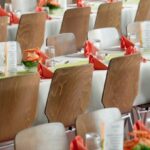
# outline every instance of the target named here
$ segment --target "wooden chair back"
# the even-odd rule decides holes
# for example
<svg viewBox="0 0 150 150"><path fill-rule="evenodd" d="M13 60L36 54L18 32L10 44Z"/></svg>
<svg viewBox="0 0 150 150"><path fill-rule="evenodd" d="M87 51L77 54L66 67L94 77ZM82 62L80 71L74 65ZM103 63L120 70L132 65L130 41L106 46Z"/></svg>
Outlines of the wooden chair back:
<svg viewBox="0 0 150 150"><path fill-rule="evenodd" d="M76 41L75 37L73 33L63 33L52 37L48 37L47 40L47 46L52 45L55 47L55 56L58 56L70 54L77 52Z"/></svg>
<svg viewBox="0 0 150 150"><path fill-rule="evenodd" d="M67 0L67 4L72 4L76 3L76 0Z"/></svg>
<svg viewBox="0 0 150 150"><path fill-rule="evenodd" d="M136 14L135 18L135 22L138 21L143 21L150 20L150 1L148 0L140 0Z"/></svg>
<svg viewBox="0 0 150 150"><path fill-rule="evenodd" d="M121 113L127 113L131 111L136 95L137 97L139 78L140 66L141 56L138 52L137 54L129 55L115 58L110 61L107 74L102 98L102 102L105 108L112 107L116 107L120 109Z"/></svg>
<svg viewBox="0 0 150 150"><path fill-rule="evenodd" d="M55 71L52 81L48 97L46 108L46 115L48 118L49 122L62 122L66 127L69 126L74 125L76 120L77 116L82 113L87 109L89 102L91 91L91 87L92 73L93 69L92 65L89 64L87 65L78 66L74 67L62 68Z"/></svg>
<svg viewBox="0 0 150 150"><path fill-rule="evenodd" d="M136 41L134 42L138 42L142 43L142 27L141 26L142 22L134 22L129 24L128 23L127 29L127 33L129 36L132 35L132 34L136 36L136 40L135 38Z"/></svg>
<svg viewBox="0 0 150 150"><path fill-rule="evenodd" d="M121 17L122 3L120 0L119 2L109 3L105 3L100 5L98 9L97 15L94 28L96 29L98 28L113 27L117 28L120 33L121 29Z"/></svg>
<svg viewBox="0 0 150 150"><path fill-rule="evenodd" d="M39 86L39 75L37 74L30 74L28 75L24 75L11 77L5 78L0 80L0 98L1 96L0 103L0 140L1 142L13 139L19 131L28 127L31 126L35 118L37 107L38 94Z"/></svg>
<svg viewBox="0 0 150 150"><path fill-rule="evenodd" d="M103 109L87 113L83 114L82 114L77 118L76 125L77 135L79 135L83 137L84 140L85 138L86 133L100 133L100 127L104 125L105 124L109 123L109 124L114 121L119 120L121 118L121 114L119 110L120 109L114 108L106 108L108 109Z"/></svg>
<svg viewBox="0 0 150 150"><path fill-rule="evenodd" d="M16 40L17 41L21 44L20 45L22 52L27 49L38 48L36 47L41 48L42 45L44 41L45 25L46 18L46 14L43 12L38 13L26 14L25 14L21 16L21 17L17 33Z"/></svg>
<svg viewBox="0 0 150 150"><path fill-rule="evenodd" d="M85 7L83 8L75 8L66 10L66 12L65 12L61 28L60 33L72 33L74 34L76 38L77 48L79 51L82 48L84 43L87 38L88 29L89 27L89 23L90 11L91 11L90 7Z"/></svg>
<svg viewBox="0 0 150 150"><path fill-rule="evenodd" d="M4 42L7 41L7 31L8 17L6 16L2 17L0 17L0 42Z"/></svg>
<svg viewBox="0 0 150 150"><path fill-rule="evenodd" d="M13 1L11 0L5 0L6 3L11 3Z"/></svg>

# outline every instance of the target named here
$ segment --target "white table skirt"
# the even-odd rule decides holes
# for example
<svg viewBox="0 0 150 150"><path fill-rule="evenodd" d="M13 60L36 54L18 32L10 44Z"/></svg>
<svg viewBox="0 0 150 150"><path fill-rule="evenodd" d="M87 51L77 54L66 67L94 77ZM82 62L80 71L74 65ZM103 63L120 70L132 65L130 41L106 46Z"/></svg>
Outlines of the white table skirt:
<svg viewBox="0 0 150 150"><path fill-rule="evenodd" d="M121 23L122 31L125 35L126 33L126 28L127 24L134 21L135 13L136 15L137 6L134 5L129 7L129 6L122 9L122 14ZM45 39L49 36L55 35L59 33L60 31L62 21L62 17L54 18L52 20L48 20L46 21L45 32ZM10 25L12 26L8 26L8 41L14 41L16 39L16 35L18 27L18 25ZM96 14L95 15L94 13L90 15L89 30L93 29L94 27L95 22ZM45 44L45 40L43 46L43 48Z"/></svg>
<svg viewBox="0 0 150 150"><path fill-rule="evenodd" d="M101 101L103 90L104 85L107 71L101 70L97 71L94 71L93 73L92 86L92 93L90 102L89 107L87 111L91 111L103 108ZM150 62L145 62L147 63L141 63L140 78L139 85L139 89L138 94L135 100L134 105L139 104L143 104L147 102L150 102L150 91L149 93L150 85ZM39 101L38 109L38 113L37 118L35 124L39 124L47 122L47 119L44 113L45 108L47 100L47 98L50 86L51 81L50 79L48 80L41 80L40 84L39 97L38 103Z"/></svg>

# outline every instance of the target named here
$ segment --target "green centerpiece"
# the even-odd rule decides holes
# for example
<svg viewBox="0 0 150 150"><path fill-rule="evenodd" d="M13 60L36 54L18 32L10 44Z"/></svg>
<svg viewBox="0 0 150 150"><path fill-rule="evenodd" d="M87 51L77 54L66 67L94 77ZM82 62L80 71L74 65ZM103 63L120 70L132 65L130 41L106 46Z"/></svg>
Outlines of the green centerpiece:
<svg viewBox="0 0 150 150"><path fill-rule="evenodd" d="M38 54L37 53L38 49L27 49L29 50L24 50L24 57L22 62L24 65L27 71L32 72L37 72L37 68L39 61L40 58Z"/></svg>
<svg viewBox="0 0 150 150"><path fill-rule="evenodd" d="M40 0L38 6L41 7L45 7L49 8L49 12L52 13L53 13L58 10L59 10L60 6L60 4L54 0Z"/></svg>
<svg viewBox="0 0 150 150"><path fill-rule="evenodd" d="M27 71L32 72L37 72L38 61L33 61L35 62L29 61L22 61Z"/></svg>

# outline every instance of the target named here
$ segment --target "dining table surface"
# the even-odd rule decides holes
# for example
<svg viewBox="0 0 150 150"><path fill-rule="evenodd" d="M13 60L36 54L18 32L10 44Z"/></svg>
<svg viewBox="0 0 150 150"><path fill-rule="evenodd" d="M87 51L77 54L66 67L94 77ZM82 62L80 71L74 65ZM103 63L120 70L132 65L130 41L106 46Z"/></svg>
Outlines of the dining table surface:
<svg viewBox="0 0 150 150"><path fill-rule="evenodd" d="M150 51L146 51L142 52L142 56L148 60L145 62L141 62L140 71L140 76L138 94L134 101L134 105L144 104L145 103L150 102L150 91L149 93L150 85ZM107 73L107 70L93 70L92 85L91 96L89 105L87 111L92 111L100 109L104 108L103 107L103 105L101 101L104 86ZM48 121L44 112L45 112L45 108L52 79L41 79L40 81L38 97L38 107L37 116L34 124L36 125L48 122ZM65 67L69 67L74 66L87 64L89 63L88 58L84 58L83 51L77 53L63 56L55 57L55 67L51 68L49 68L53 71L60 68ZM109 65L109 61L114 58L116 57L123 56L125 52L121 51L110 51L106 52L106 51L104 52L108 54L101 60L105 65ZM17 67L17 73L9 74L0 74L0 80L9 77L14 76L27 74L32 72L28 72L23 65L21 65Z"/></svg>

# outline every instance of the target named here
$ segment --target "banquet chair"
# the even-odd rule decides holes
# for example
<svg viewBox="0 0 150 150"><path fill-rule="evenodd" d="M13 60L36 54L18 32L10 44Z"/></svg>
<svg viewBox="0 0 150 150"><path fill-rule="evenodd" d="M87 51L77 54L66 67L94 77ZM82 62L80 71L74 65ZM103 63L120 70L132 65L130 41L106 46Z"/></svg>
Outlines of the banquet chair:
<svg viewBox="0 0 150 150"><path fill-rule="evenodd" d="M98 9L95 23L94 29L108 27L113 27L117 28L120 33L121 29L121 15L122 3L120 0L119 2L109 3L105 3L100 5Z"/></svg>
<svg viewBox="0 0 150 150"><path fill-rule="evenodd" d="M46 108L45 112L49 122L61 122L63 123L65 127L70 127L74 125L76 120L77 116L82 113L85 112L88 106L91 93L91 89L92 75L93 68L91 64L87 64L87 65L76 66L74 67L62 68L55 71L54 74L51 85L46 106Z"/></svg>
<svg viewBox="0 0 150 150"><path fill-rule="evenodd" d="M9 145L5 145L5 141L10 141L14 139L17 133L23 129L27 128L32 125L33 122L35 118L37 108L37 104L39 85L39 76L38 74L34 74L30 73L32 74L8 77L0 80L0 98L1 96L0 105L0 148L5 148L11 146Z"/></svg>
<svg viewBox="0 0 150 150"><path fill-rule="evenodd" d="M64 126L60 123L46 123L48 124L44 124L33 127L26 129L25 129L21 131L16 135L15 142L15 150L69 150L67 135L66 135Z"/></svg>
<svg viewBox="0 0 150 150"><path fill-rule="evenodd" d="M143 21L150 20L150 1L148 0L140 0L136 14L134 22L135 20L135 22L139 21Z"/></svg>
<svg viewBox="0 0 150 150"><path fill-rule="evenodd" d="M118 30L115 28L111 27L109 28L102 28L91 30L88 32L88 40L92 41L96 40L100 40L101 48L102 48L106 49L112 47L121 45L120 44L120 36Z"/></svg>
<svg viewBox="0 0 150 150"><path fill-rule="evenodd" d="M135 35L136 36L135 39L136 37L135 41L138 42L142 43L142 32L141 23L143 22L132 22L134 23L129 23L127 26L127 33L130 38L131 35Z"/></svg>
<svg viewBox="0 0 150 150"><path fill-rule="evenodd" d="M4 16L5 17L0 17L0 42L4 42L7 41L7 27L8 21L8 17Z"/></svg>
<svg viewBox="0 0 150 150"><path fill-rule="evenodd" d="M67 4L75 4L76 2L76 0L67 0Z"/></svg>
<svg viewBox="0 0 150 150"><path fill-rule="evenodd" d="M11 0L5 0L6 3L11 3L13 1Z"/></svg>
<svg viewBox="0 0 150 150"><path fill-rule="evenodd" d="M17 40L20 44L20 45L22 52L27 49L38 48L36 47L41 48L42 45L44 41L45 25L46 18L46 14L43 12L39 13L26 14L22 15L20 20L18 30L17 29L16 42Z"/></svg>
<svg viewBox="0 0 150 150"><path fill-rule="evenodd" d="M53 45L55 48L55 56L58 56L70 54L77 52L76 41L75 37L73 33L61 33L63 34L59 34L55 36L48 37L47 40L47 46Z"/></svg>
<svg viewBox="0 0 150 150"><path fill-rule="evenodd" d="M79 51L82 48L85 41L87 37L88 30L89 24L90 11L91 11L90 7L85 7L83 8L77 8L69 9L65 11L61 27L60 33L72 33L74 34L76 38L77 48Z"/></svg>
<svg viewBox="0 0 150 150"><path fill-rule="evenodd" d="M110 123L118 120L121 119L121 114L119 110L120 109L114 108L105 108L107 109L102 109L91 112L85 113L78 116L76 123L77 135L83 136L82 137L84 140L85 138L86 133L100 133L100 125L103 124L110 124Z"/></svg>
<svg viewBox="0 0 150 150"><path fill-rule="evenodd" d="M123 115L123 118L126 119L126 118L129 119L130 123L131 127L133 125L131 117L131 111L133 104L138 92L138 87L139 77L140 67L141 55L138 53L135 54L118 57L111 59L110 63L109 64L106 79L103 92L102 98L102 102L104 106L104 108L115 107L119 108L119 109Z"/></svg>

